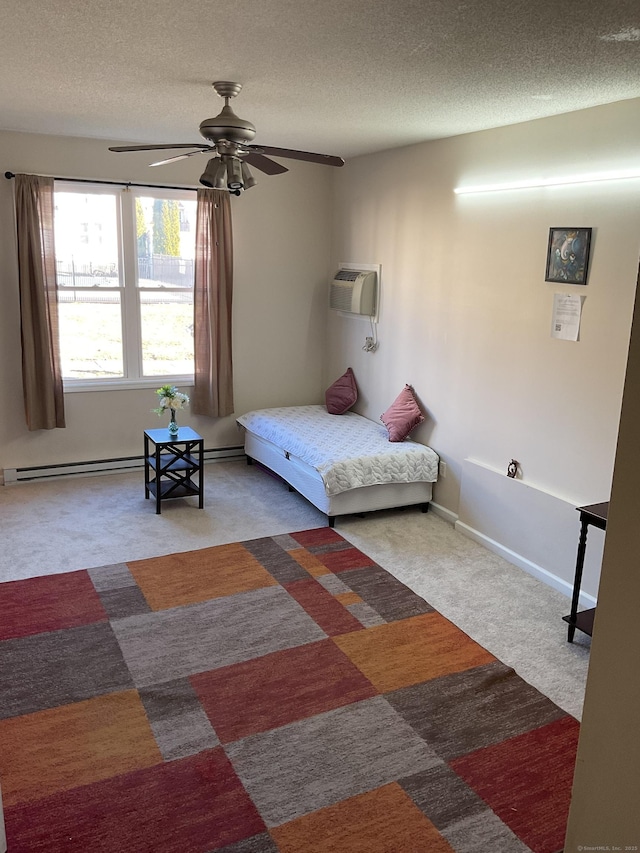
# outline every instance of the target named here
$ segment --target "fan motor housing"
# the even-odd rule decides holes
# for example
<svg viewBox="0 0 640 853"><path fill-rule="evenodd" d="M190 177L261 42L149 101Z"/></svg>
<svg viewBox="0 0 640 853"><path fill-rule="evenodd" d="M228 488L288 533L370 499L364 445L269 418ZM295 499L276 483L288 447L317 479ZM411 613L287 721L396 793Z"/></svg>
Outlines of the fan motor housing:
<svg viewBox="0 0 640 853"><path fill-rule="evenodd" d="M255 138L256 128L252 123L237 116L227 104L217 116L206 119L200 124L199 129L202 136L209 141L215 142L221 139L227 139L234 142L243 143L249 142Z"/></svg>

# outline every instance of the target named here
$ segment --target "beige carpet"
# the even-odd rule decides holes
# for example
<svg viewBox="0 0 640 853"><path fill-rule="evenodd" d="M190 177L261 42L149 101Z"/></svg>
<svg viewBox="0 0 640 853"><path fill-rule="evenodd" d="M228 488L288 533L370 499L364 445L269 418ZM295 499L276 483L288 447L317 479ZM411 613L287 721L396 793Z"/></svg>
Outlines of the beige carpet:
<svg viewBox="0 0 640 853"><path fill-rule="evenodd" d="M160 516L155 514L153 503L144 499L143 471L86 478L61 479L0 487L1 580L17 579L132 560L327 525L326 518L305 500L255 466L236 461L206 465L205 510L198 510L196 498L165 502ZM337 519L336 530L427 601L461 629L569 713L580 719L589 657L589 638L578 633L575 644L566 643L566 626L561 617L568 612L570 600L460 534L435 513L409 510L374 513L362 518Z"/></svg>

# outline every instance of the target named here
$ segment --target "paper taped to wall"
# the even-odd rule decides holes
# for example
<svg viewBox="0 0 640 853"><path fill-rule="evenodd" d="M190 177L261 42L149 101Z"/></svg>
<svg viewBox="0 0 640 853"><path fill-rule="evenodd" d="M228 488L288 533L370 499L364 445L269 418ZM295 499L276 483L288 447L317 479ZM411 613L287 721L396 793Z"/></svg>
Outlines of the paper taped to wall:
<svg viewBox="0 0 640 853"><path fill-rule="evenodd" d="M579 337L582 300L581 296L561 293L555 293L553 300L553 312L551 330L551 337L564 340L577 341Z"/></svg>

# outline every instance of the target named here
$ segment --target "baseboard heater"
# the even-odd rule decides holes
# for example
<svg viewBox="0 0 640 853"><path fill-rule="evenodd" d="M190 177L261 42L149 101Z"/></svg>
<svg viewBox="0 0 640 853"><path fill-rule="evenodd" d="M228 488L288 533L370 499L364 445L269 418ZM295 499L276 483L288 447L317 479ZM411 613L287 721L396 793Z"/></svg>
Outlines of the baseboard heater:
<svg viewBox="0 0 640 853"><path fill-rule="evenodd" d="M3 470L4 485L28 481L38 481L62 477L74 477L119 473L134 469L142 469L144 465L144 456L132 456L79 462L63 463L55 465L26 467L20 468L8 468ZM244 446L238 446L230 447L204 449L204 463L244 458Z"/></svg>

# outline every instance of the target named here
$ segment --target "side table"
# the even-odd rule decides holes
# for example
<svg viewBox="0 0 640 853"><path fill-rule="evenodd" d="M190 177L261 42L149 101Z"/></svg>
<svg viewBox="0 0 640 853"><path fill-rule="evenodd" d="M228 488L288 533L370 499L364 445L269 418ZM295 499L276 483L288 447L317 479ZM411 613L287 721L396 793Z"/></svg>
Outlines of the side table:
<svg viewBox="0 0 640 853"><path fill-rule="evenodd" d="M176 436L170 435L167 428L144 430L145 481L145 500L154 495L156 503L156 514L160 514L162 500L192 496L199 496L199 509L204 507L204 478L203 465L204 439L190 427L180 427ZM197 474L197 480L192 478Z"/></svg>
<svg viewBox="0 0 640 853"><path fill-rule="evenodd" d="M580 513L581 528L577 554L571 609L571 613L561 618L568 623L568 642L573 642L576 628L591 636L593 631L595 608L578 612L579 596L585 556L588 527L592 525L599 529L606 530L609 501L576 508Z"/></svg>

